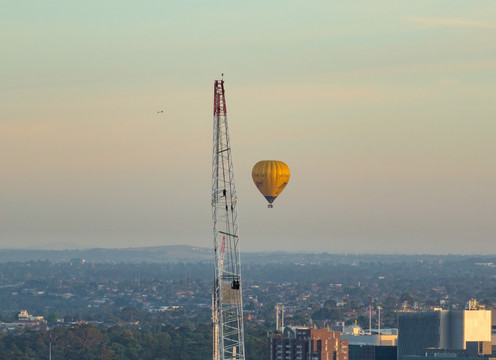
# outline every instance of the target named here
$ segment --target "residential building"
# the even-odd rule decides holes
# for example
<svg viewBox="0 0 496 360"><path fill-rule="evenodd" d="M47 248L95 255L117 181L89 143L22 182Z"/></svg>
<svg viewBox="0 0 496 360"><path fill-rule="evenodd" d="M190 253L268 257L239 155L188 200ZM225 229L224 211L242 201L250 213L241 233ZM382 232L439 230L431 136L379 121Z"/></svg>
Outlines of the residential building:
<svg viewBox="0 0 496 360"><path fill-rule="evenodd" d="M294 328L288 328L285 335L278 333L270 333L268 340L269 360L348 360L348 341L340 338L340 333L336 331L332 331L328 329Z"/></svg>

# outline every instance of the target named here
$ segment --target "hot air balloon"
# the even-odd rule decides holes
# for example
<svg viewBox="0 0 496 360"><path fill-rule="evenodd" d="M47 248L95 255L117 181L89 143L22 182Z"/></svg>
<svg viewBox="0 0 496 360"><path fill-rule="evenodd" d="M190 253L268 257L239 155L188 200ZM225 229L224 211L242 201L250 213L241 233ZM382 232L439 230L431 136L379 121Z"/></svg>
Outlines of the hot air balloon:
<svg viewBox="0 0 496 360"><path fill-rule="evenodd" d="M283 161L265 160L255 164L252 170L252 179L259 190L269 203L268 207L272 209L274 201L283 190L289 181L290 175L290 171L287 165Z"/></svg>

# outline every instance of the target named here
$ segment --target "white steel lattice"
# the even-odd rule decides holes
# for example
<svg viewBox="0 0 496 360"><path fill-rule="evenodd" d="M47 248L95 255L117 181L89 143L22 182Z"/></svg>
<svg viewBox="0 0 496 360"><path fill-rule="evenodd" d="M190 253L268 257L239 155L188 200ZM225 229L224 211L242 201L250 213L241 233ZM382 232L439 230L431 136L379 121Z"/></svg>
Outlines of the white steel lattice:
<svg viewBox="0 0 496 360"><path fill-rule="evenodd" d="M212 309L213 317L213 360L245 360L241 276L237 213L237 200L227 119L227 115L223 80L216 80L214 86L214 108L212 182L212 208L213 230L215 261L215 277Z"/></svg>

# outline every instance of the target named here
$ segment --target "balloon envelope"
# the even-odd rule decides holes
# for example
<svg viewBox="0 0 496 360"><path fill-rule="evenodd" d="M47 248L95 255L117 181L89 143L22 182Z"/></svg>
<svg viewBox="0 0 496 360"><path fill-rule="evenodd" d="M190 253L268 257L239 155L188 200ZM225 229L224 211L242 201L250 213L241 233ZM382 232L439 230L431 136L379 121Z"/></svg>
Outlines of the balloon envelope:
<svg viewBox="0 0 496 360"><path fill-rule="evenodd" d="M270 204L277 198L289 182L290 174L289 168L283 161L265 160L255 164L252 170L252 179L259 190L269 203Z"/></svg>

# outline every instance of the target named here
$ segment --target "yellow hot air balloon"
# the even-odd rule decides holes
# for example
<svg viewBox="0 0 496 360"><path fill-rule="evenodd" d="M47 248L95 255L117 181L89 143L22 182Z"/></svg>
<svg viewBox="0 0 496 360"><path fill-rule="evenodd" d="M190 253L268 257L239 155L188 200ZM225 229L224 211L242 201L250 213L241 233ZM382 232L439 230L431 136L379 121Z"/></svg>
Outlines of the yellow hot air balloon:
<svg viewBox="0 0 496 360"><path fill-rule="evenodd" d="M273 207L272 203L288 184L290 176L290 171L287 165L283 161L268 160L260 161L253 166L252 173L252 179L259 190L269 203L268 207L271 208Z"/></svg>

